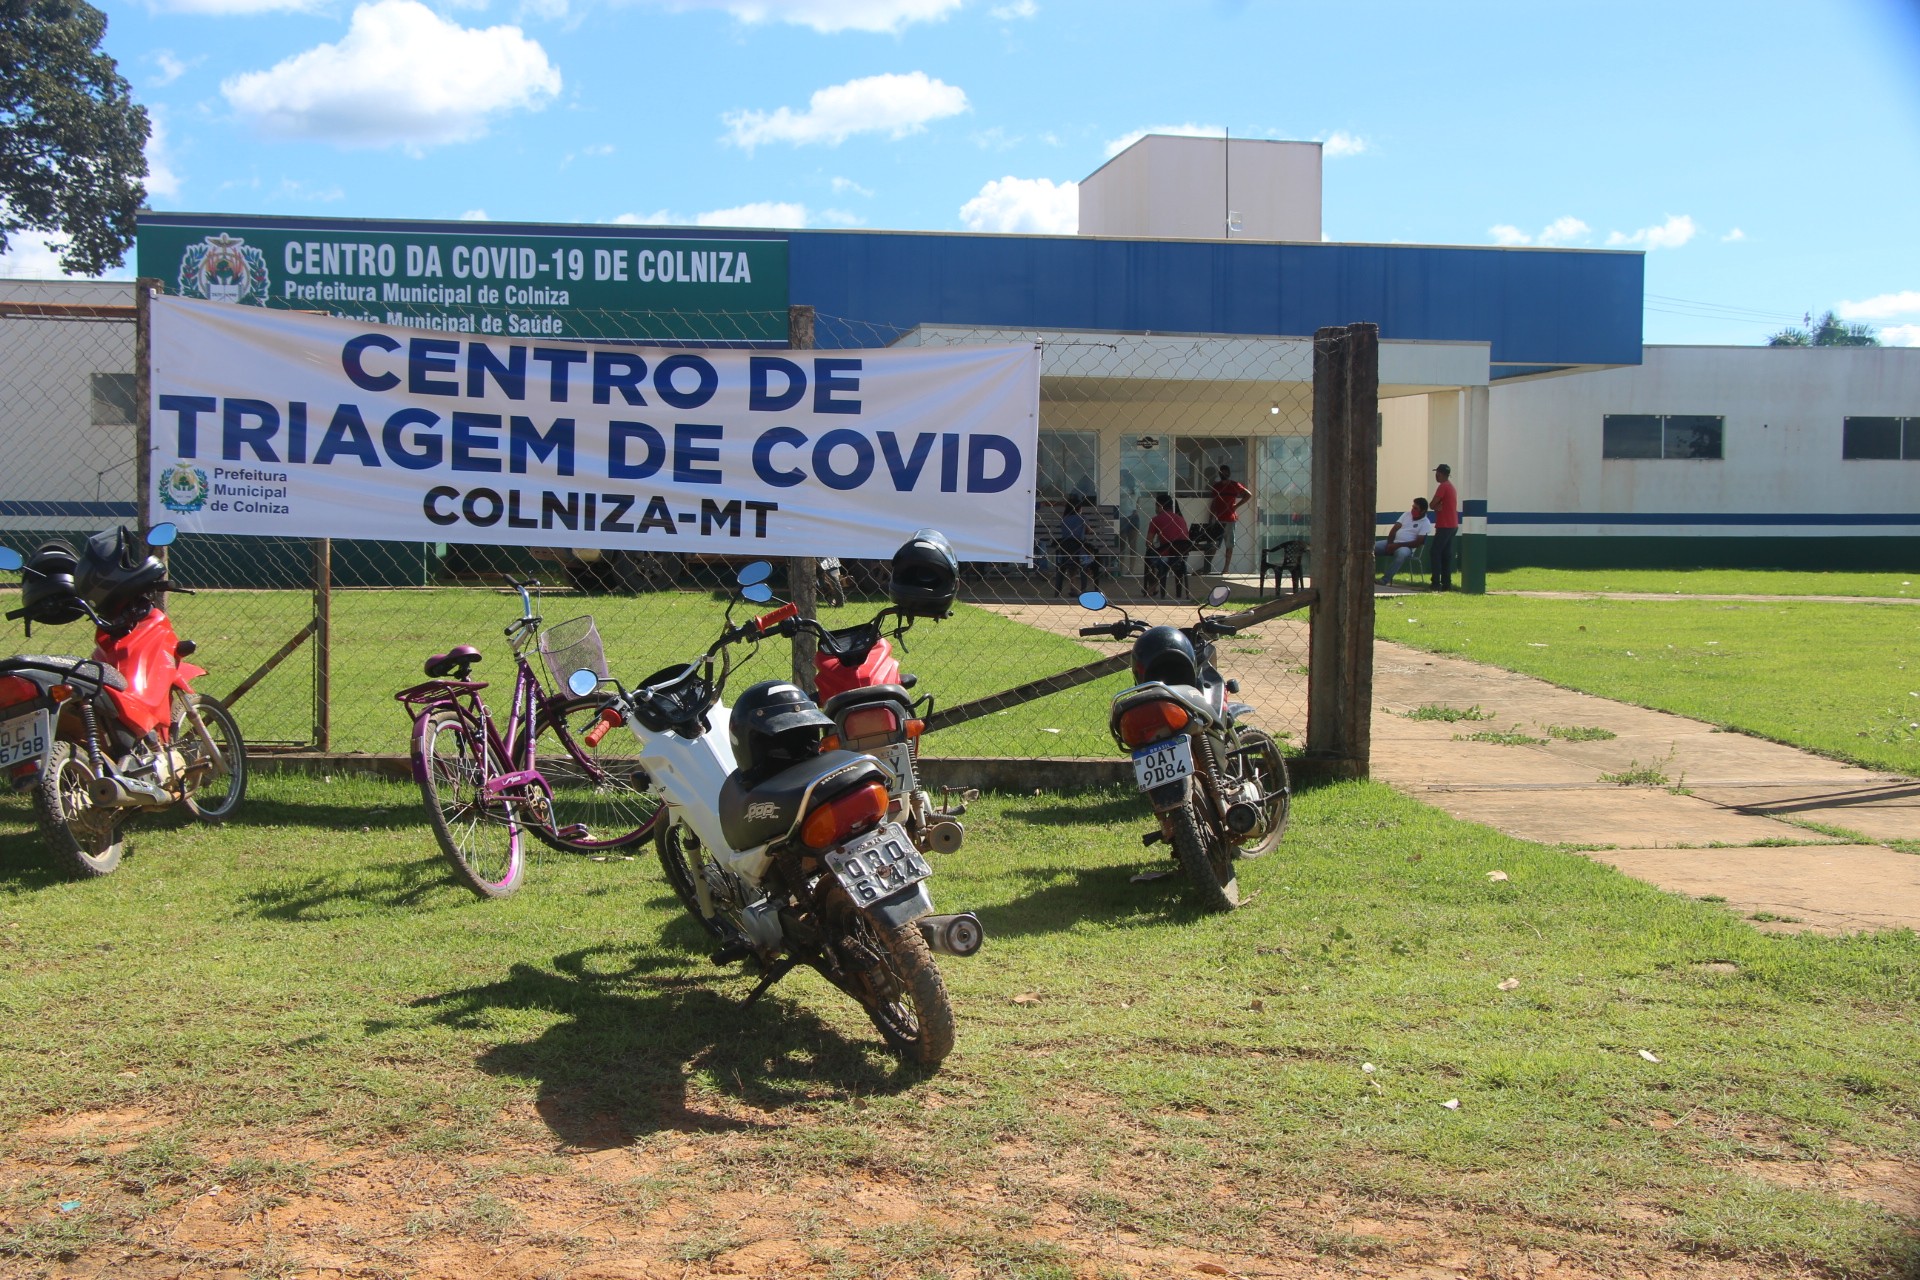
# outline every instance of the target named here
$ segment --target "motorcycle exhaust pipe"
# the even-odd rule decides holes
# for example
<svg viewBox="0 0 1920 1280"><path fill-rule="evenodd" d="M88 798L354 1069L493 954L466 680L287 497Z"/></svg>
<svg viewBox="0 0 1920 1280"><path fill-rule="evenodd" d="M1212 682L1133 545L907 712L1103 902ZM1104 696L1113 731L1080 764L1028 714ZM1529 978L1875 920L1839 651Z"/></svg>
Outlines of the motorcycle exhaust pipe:
<svg viewBox="0 0 1920 1280"><path fill-rule="evenodd" d="M89 798L96 808L164 808L173 803L173 797L157 788L150 790L116 776L98 777L89 786Z"/></svg>
<svg viewBox="0 0 1920 1280"><path fill-rule="evenodd" d="M949 915L931 915L920 917L916 922L930 949L937 953L961 957L971 956L979 950L984 940L984 931L980 922L972 912Z"/></svg>
<svg viewBox="0 0 1920 1280"><path fill-rule="evenodd" d="M964 838L964 828L960 822L944 819L933 823L926 829L927 850L932 852L942 854L956 853L962 846Z"/></svg>

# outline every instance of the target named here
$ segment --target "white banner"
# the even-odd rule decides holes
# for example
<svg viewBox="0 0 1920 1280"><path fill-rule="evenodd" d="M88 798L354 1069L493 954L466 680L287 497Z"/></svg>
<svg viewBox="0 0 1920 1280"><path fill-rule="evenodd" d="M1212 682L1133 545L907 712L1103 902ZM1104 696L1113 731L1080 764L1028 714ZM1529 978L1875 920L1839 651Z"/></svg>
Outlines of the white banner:
<svg viewBox="0 0 1920 1280"><path fill-rule="evenodd" d="M940 528L964 561L1026 562L1032 553L1040 359L1037 345L765 352L582 344L392 328L321 316L164 297L153 300L151 334L152 516L190 532L740 554L886 558L917 528Z"/></svg>

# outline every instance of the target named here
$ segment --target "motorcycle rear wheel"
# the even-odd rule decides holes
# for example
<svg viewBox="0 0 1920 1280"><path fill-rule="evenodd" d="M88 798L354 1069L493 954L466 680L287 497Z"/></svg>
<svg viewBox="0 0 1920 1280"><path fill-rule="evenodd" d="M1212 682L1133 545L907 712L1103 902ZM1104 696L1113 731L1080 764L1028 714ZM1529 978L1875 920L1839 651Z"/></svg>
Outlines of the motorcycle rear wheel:
<svg viewBox="0 0 1920 1280"><path fill-rule="evenodd" d="M917 926L911 922L891 928L855 913L854 936L880 958L878 969L854 973L851 993L862 1004L889 1047L909 1064L925 1068L937 1067L954 1047L955 1025L950 1000L932 954Z"/></svg>
<svg viewBox="0 0 1920 1280"><path fill-rule="evenodd" d="M1176 856L1200 903L1207 910L1217 912L1233 911L1241 904L1234 861L1235 852L1198 810L1201 799L1197 791L1184 807L1171 815L1172 839Z"/></svg>
<svg viewBox="0 0 1920 1280"><path fill-rule="evenodd" d="M1233 766L1241 771L1241 776L1250 777L1259 788L1263 799L1267 829L1258 842L1241 846L1239 852L1242 857L1258 857L1276 849L1284 835L1290 814L1290 780L1277 741L1266 731L1255 728L1241 728L1240 738L1244 753L1235 757Z"/></svg>
<svg viewBox="0 0 1920 1280"><path fill-rule="evenodd" d="M423 728L421 741L423 765L421 787L430 825L442 852L463 883L484 899L511 895L522 883L526 864L519 823L512 798L484 795L486 745L473 740L464 724L450 711L433 712Z"/></svg>
<svg viewBox="0 0 1920 1280"><path fill-rule="evenodd" d="M120 811L96 807L89 789L98 776L84 750L69 742L56 742L34 795L43 835L50 848L65 859L70 868L84 876L104 876L114 871L121 862L125 847Z"/></svg>
<svg viewBox="0 0 1920 1280"><path fill-rule="evenodd" d="M244 797L248 776L246 748L234 717L221 703L203 694L186 695L177 689L173 693L172 735L190 770L206 756L207 747L186 717L184 699L189 695L226 766L225 774L204 773L185 793L184 806L198 820L209 823L221 823L237 809Z"/></svg>

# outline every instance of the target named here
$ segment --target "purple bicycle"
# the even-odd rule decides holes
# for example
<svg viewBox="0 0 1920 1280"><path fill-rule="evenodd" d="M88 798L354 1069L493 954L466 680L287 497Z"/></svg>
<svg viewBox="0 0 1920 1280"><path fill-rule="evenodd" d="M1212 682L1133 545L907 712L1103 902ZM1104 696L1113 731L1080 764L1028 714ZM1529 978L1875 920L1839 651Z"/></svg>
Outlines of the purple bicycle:
<svg viewBox="0 0 1920 1280"><path fill-rule="evenodd" d="M482 654L466 644L426 660L427 682L397 692L395 699L412 710L412 764L439 847L464 883L483 897L505 897L519 887L525 872L524 830L557 849L586 852L622 849L651 838L664 810L638 760L631 735L616 735L601 749L610 727L602 700L577 698L566 691L566 676L582 667L606 676L605 656L593 618L580 616L543 632L530 595L540 583L505 578L520 595L523 615L505 629L517 670L504 728L495 721L480 694L488 683L469 679ZM538 762L535 744L549 733L559 750ZM537 649L544 671L528 657Z"/></svg>

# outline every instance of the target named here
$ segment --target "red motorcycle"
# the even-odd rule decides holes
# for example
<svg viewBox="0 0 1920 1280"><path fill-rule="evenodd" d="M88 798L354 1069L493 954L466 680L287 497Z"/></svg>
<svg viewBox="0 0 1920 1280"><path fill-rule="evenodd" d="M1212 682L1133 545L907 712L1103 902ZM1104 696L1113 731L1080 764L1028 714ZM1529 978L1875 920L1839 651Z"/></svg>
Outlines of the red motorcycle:
<svg viewBox="0 0 1920 1280"><path fill-rule="evenodd" d="M957 595L957 560L947 539L935 530L921 530L893 556L888 587L890 603L866 623L831 630L814 619L792 619L781 624L778 633L791 636L803 629L816 637L815 696L823 711L835 722L835 732L827 738L822 750L844 749L870 754L885 762L891 774L891 816L906 828L921 851L950 853L960 849L965 832L958 818L965 812L965 799L946 797L937 809L918 778L919 743L932 702L931 694L916 700L910 694L916 678L902 673L889 638L901 638L917 618L941 619L950 615Z"/></svg>
<svg viewBox="0 0 1920 1280"><path fill-rule="evenodd" d="M90 619L96 627L96 647L90 658L27 654L0 661L0 773L16 791L33 790L44 836L83 875L104 875L116 869L125 851L123 825L134 813L182 804L201 821L222 821L240 805L246 785L246 749L232 716L219 702L191 688L205 670L185 661L196 645L179 638L157 599L167 590L191 594L166 580L166 567L157 557L137 551L126 529L93 534L79 555L64 541L45 542L29 556L0 546L0 571L23 571L22 604L5 617L48 626ZM162 523L147 534L146 549L169 546L176 530Z"/></svg>

